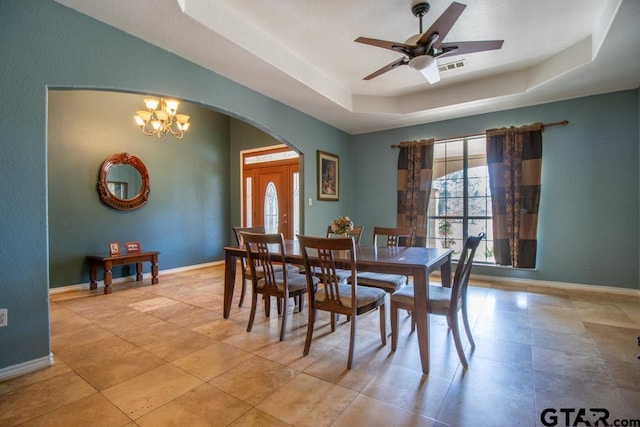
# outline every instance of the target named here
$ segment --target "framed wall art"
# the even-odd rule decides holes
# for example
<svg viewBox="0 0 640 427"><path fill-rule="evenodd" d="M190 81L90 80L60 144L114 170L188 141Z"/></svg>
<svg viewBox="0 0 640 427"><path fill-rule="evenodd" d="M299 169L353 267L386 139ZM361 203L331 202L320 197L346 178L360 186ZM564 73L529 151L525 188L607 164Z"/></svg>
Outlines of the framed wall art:
<svg viewBox="0 0 640 427"><path fill-rule="evenodd" d="M339 156L318 150L317 153L317 199L325 201L339 201Z"/></svg>

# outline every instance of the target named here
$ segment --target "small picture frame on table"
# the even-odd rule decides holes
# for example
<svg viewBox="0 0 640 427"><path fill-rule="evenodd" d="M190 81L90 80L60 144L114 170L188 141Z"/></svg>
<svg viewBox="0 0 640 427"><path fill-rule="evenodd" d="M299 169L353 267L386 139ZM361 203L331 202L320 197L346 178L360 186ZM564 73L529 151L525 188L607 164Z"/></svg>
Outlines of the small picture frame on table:
<svg viewBox="0 0 640 427"><path fill-rule="evenodd" d="M136 253L141 251L141 248L140 243L135 241L130 241L132 242L127 242L124 244L125 246L126 253Z"/></svg>
<svg viewBox="0 0 640 427"><path fill-rule="evenodd" d="M121 254L120 247L118 242L110 242L109 245L109 252L110 256L119 255Z"/></svg>

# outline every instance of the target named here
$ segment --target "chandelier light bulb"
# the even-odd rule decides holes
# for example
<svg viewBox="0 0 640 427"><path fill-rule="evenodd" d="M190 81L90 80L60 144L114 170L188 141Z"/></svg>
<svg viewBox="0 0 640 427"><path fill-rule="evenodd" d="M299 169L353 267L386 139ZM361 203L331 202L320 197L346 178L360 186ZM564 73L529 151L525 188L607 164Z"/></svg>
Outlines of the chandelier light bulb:
<svg viewBox="0 0 640 427"><path fill-rule="evenodd" d="M158 99L152 98L145 98L144 100L145 106L146 104L147 109L152 110L156 110L158 106L160 101Z"/></svg>

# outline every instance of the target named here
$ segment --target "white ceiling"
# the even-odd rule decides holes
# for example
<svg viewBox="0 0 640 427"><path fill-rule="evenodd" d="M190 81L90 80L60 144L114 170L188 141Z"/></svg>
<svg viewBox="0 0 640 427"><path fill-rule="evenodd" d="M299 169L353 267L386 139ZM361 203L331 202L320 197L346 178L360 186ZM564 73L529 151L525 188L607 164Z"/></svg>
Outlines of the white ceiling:
<svg viewBox="0 0 640 427"><path fill-rule="evenodd" d="M439 60L439 65L464 58L465 67L441 73L441 82L429 86L419 72L403 66L366 82L363 77L401 57L399 53L354 42L358 36L402 42L419 31L419 21L410 11L412 0L55 0L60 3L129 33L352 134L356 134L595 94L640 87L640 0L457 0L467 7L446 38L445 42L501 39L505 41L501 50L462 55ZM451 4L451 0L430 0L431 8L423 21L423 31Z"/></svg>

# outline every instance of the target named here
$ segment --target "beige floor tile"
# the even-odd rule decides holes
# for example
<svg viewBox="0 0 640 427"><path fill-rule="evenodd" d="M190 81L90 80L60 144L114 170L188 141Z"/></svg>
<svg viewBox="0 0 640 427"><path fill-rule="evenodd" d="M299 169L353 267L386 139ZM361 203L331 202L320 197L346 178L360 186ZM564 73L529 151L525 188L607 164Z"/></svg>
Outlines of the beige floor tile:
<svg viewBox="0 0 640 427"><path fill-rule="evenodd" d="M358 393L302 373L297 376L285 386L281 387L258 404L257 408L292 425L301 426L329 426L355 398Z"/></svg>
<svg viewBox="0 0 640 427"><path fill-rule="evenodd" d="M52 329L51 342L51 349L53 353L59 353L74 347L83 346L103 339L115 337L114 334L90 322L88 326L73 330L74 329L61 333Z"/></svg>
<svg viewBox="0 0 640 427"><path fill-rule="evenodd" d="M577 352L566 352L537 347L532 347L533 355L533 369L556 375L567 376L578 380L587 381L609 387L616 387L615 382L607 365L602 357L598 355L575 353Z"/></svg>
<svg viewBox="0 0 640 427"><path fill-rule="evenodd" d="M325 354L304 370L305 373L332 383L336 384L354 391L360 392L377 374L384 364L383 359L376 359L363 354L364 352L355 351L354 360L351 369L347 369L348 349L335 348Z"/></svg>
<svg viewBox="0 0 640 427"><path fill-rule="evenodd" d="M96 427L117 427L124 426L131 420L105 398L97 392L87 397L68 404L56 410L29 421L22 426L36 427L38 426L47 427L89 426Z"/></svg>
<svg viewBox="0 0 640 427"><path fill-rule="evenodd" d="M4 381L0 381L0 396L27 386L38 383L44 380L68 373L72 371L70 367L62 361L57 359L54 356L54 365L36 371L31 373L9 379Z"/></svg>
<svg viewBox="0 0 640 427"><path fill-rule="evenodd" d="M1 396L0 401L0 426L14 426L57 409L95 393L95 389L75 373L69 372L24 387Z"/></svg>
<svg viewBox="0 0 640 427"><path fill-rule="evenodd" d="M0 382L0 425L53 425L230 425L234 426L367 425L499 426L508 425L541 426L540 415L545 406L602 407L621 419L640 419L640 374L637 342L640 326L640 298L627 294L588 292L543 283L529 286L508 282L472 284L469 291L469 316L477 347L472 350L462 333L469 369L461 367L445 317L430 315L430 375L423 375L416 333L410 332L410 319L401 311L398 350L380 344L378 312L359 317L353 370L346 370L350 325L343 316L335 332L330 331L327 313L318 313L309 356L302 356L309 312L289 313L286 341L279 341L280 318L273 303L271 317L266 318L260 303L252 332L246 332L250 308L250 291L243 308L238 307L240 281L237 277L230 318L222 320L224 265L160 274L160 284L151 286L150 280L118 284L110 295L84 289L50 295L51 339L56 365L27 375Z"/></svg>
<svg viewBox="0 0 640 427"><path fill-rule="evenodd" d="M432 374L426 376L420 371L392 365L385 368L362 390L362 394L366 395L374 399L385 402L391 405L432 418L436 417L443 403L452 379L443 378Z"/></svg>
<svg viewBox="0 0 640 427"><path fill-rule="evenodd" d="M204 384L192 389L136 420L136 424L142 427L148 426L153 427L164 425L185 426L195 427L226 426L236 420L251 409L251 405L243 402L223 392L208 384Z"/></svg>
<svg viewBox="0 0 640 427"><path fill-rule="evenodd" d="M521 399L501 394L499 387L492 388L487 386L479 388L460 383L451 386L437 419L448 425L459 427L476 427L480 425L496 427L511 427L515 426L532 427L536 425L537 415L534 408L532 399Z"/></svg>
<svg viewBox="0 0 640 427"><path fill-rule="evenodd" d="M62 350L55 355L68 365L94 387L100 391L104 389L153 369L165 363L165 361L149 352L123 340L119 337L114 336L96 341Z"/></svg>
<svg viewBox="0 0 640 427"><path fill-rule="evenodd" d="M148 312L164 308L173 306L178 304L178 302L172 299L164 297L152 297L150 298L126 304L130 307L143 312Z"/></svg>
<svg viewBox="0 0 640 427"><path fill-rule="evenodd" d="M407 410L369 397L361 394L350 404L331 426L334 427L346 427L363 426L374 427L401 426L430 427L434 426L435 420Z"/></svg>
<svg viewBox="0 0 640 427"><path fill-rule="evenodd" d="M264 427L286 427L290 425L264 412L254 408L232 423L229 427L253 427L257 426Z"/></svg>
<svg viewBox="0 0 640 427"><path fill-rule="evenodd" d="M632 418L640 419L640 391L633 390L629 390L622 388L620 391L630 411Z"/></svg>
<svg viewBox="0 0 640 427"><path fill-rule="evenodd" d="M120 332L120 336L127 341L151 353L168 361L173 361L192 353L214 343L216 340L199 333L180 327L171 323L162 321L164 322L150 325L142 330L134 329L130 329Z"/></svg>
<svg viewBox="0 0 640 427"><path fill-rule="evenodd" d="M575 301L574 305L581 318L584 322L614 326L632 328L640 328L640 325L615 303L610 303L579 301Z"/></svg>
<svg viewBox="0 0 640 427"><path fill-rule="evenodd" d="M476 357L474 353L469 359L470 368L467 370L459 370L452 382L452 387L466 387L479 389L490 388L497 394L533 404L534 395L533 378L532 370L513 366L487 359Z"/></svg>
<svg viewBox="0 0 640 427"><path fill-rule="evenodd" d="M208 382L223 391L254 406L269 396L273 395L277 390L286 385L300 373L293 369L269 360L254 356Z"/></svg>
<svg viewBox="0 0 640 427"><path fill-rule="evenodd" d="M578 410L580 408L604 408L609 411L612 419L628 419L631 414L621 392L617 388L597 383L596 379L582 380L560 375L550 376L538 371L534 371L536 410L539 415L545 408L570 408ZM587 410L584 418L594 425L597 418L593 416L592 411Z"/></svg>
<svg viewBox="0 0 640 427"><path fill-rule="evenodd" d="M531 341L533 346L570 353L580 353L584 355L589 355L598 356L600 353L589 333L585 329L585 333L565 333L536 328L531 328Z"/></svg>
<svg viewBox="0 0 640 427"><path fill-rule="evenodd" d="M640 333L640 329L611 326L599 324L585 323L585 327L595 343L603 357L608 360L613 359L625 362L630 361L635 361L635 357L640 349L638 346L638 336Z"/></svg>
<svg viewBox="0 0 640 427"><path fill-rule="evenodd" d="M165 364L159 367L104 390L102 394L130 418L134 420L156 409L179 396L200 385L202 381L180 369L170 364Z"/></svg>
<svg viewBox="0 0 640 427"><path fill-rule="evenodd" d="M208 381L217 376L233 368L254 356L250 353L227 344L220 342L215 343L172 362L177 366L197 377L204 381Z"/></svg>

